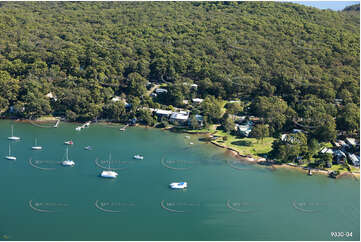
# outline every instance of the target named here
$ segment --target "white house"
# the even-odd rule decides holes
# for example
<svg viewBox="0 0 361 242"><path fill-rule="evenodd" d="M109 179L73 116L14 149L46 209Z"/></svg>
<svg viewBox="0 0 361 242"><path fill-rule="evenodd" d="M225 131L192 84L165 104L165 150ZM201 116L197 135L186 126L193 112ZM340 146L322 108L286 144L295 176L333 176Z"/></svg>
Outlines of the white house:
<svg viewBox="0 0 361 242"><path fill-rule="evenodd" d="M238 124L237 123L235 127L236 131L237 131L241 134L247 137L248 137L250 133L252 130L253 126L253 122L250 121L243 125Z"/></svg>
<svg viewBox="0 0 361 242"><path fill-rule="evenodd" d="M348 156L349 159L351 163L355 166L360 166L360 158L358 157L354 154L349 153Z"/></svg>
<svg viewBox="0 0 361 242"><path fill-rule="evenodd" d="M156 109L155 112L156 115L162 117L169 117L172 113L172 111L168 110Z"/></svg>
<svg viewBox="0 0 361 242"><path fill-rule="evenodd" d="M196 84L191 84L191 88L196 89L198 88L198 85Z"/></svg>
<svg viewBox="0 0 361 242"><path fill-rule="evenodd" d="M331 149L326 147L325 147L321 149L320 153L323 154L327 154L325 153L332 154L335 152Z"/></svg>
<svg viewBox="0 0 361 242"><path fill-rule="evenodd" d="M205 99L195 98L191 100L193 101L191 102L198 104L202 103L204 100Z"/></svg>
<svg viewBox="0 0 361 242"><path fill-rule="evenodd" d="M170 117L170 120L169 121L173 123L176 122L181 123L179 124L184 124L188 121L189 117L189 113L184 111L179 111L181 112L173 112Z"/></svg>
<svg viewBox="0 0 361 242"><path fill-rule="evenodd" d="M158 89L155 89L156 94L157 94L160 95L158 94L168 93L167 89L160 88L156 88Z"/></svg>
<svg viewBox="0 0 361 242"><path fill-rule="evenodd" d="M118 96L114 96L111 100L113 102L118 102L122 100L122 98Z"/></svg>
<svg viewBox="0 0 361 242"><path fill-rule="evenodd" d="M347 143L352 146L356 146L357 145L356 140L357 139L351 138L346 138L346 143Z"/></svg>
<svg viewBox="0 0 361 242"><path fill-rule="evenodd" d="M44 96L48 97L46 98L53 99L55 101L57 101L57 99L55 95L51 92L50 92Z"/></svg>

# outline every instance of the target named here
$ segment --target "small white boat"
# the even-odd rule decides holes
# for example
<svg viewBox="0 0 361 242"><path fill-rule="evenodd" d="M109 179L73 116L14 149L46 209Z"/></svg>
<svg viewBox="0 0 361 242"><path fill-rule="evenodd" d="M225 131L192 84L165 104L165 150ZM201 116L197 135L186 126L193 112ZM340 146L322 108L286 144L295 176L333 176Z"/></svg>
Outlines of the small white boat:
<svg viewBox="0 0 361 242"><path fill-rule="evenodd" d="M68 141L65 141L64 144L71 145L73 145L74 144L72 140Z"/></svg>
<svg viewBox="0 0 361 242"><path fill-rule="evenodd" d="M78 126L80 127L76 127L75 130L77 131L81 131L82 127Z"/></svg>
<svg viewBox="0 0 361 242"><path fill-rule="evenodd" d="M42 150L42 146L38 146L37 143L37 139L35 139L35 145L31 148L34 150Z"/></svg>
<svg viewBox="0 0 361 242"><path fill-rule="evenodd" d="M195 143L191 142L190 141L190 145L193 145Z"/></svg>
<svg viewBox="0 0 361 242"><path fill-rule="evenodd" d="M108 178L116 178L118 175L118 173L113 171L103 171L102 170L101 177Z"/></svg>
<svg viewBox="0 0 361 242"><path fill-rule="evenodd" d="M187 188L187 182L175 182L173 183L172 183L169 185L171 189L183 189Z"/></svg>
<svg viewBox="0 0 361 242"><path fill-rule="evenodd" d="M63 166L74 166L75 164L75 162L71 160L69 160L68 155L68 147L66 150L66 158L62 163Z"/></svg>
<svg viewBox="0 0 361 242"><path fill-rule="evenodd" d="M4 159L11 160L16 160L16 157L15 156L11 156L11 148L9 143L9 155L4 157L6 158Z"/></svg>
<svg viewBox="0 0 361 242"><path fill-rule="evenodd" d="M143 156L136 154L138 155L134 155L133 158L135 159L142 160L145 158Z"/></svg>
<svg viewBox="0 0 361 242"><path fill-rule="evenodd" d="M13 135L13 125L11 125L11 136L7 138L9 139L7 140L20 140L20 137L17 137Z"/></svg>
<svg viewBox="0 0 361 242"><path fill-rule="evenodd" d="M92 150L92 147L91 146L87 146L83 148L86 150Z"/></svg>
<svg viewBox="0 0 361 242"><path fill-rule="evenodd" d="M116 178L118 175L118 173L114 171L111 171L110 168L111 154L109 154L109 165L108 169L110 169L106 171L102 171L100 175L101 177L108 178Z"/></svg>

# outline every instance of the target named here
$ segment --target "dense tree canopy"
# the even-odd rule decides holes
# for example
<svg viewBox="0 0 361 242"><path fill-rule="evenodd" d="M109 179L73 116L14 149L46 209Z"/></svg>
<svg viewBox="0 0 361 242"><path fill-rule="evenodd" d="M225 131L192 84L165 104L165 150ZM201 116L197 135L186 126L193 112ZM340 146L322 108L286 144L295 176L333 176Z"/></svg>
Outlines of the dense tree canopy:
<svg viewBox="0 0 361 242"><path fill-rule="evenodd" d="M360 58L359 5L338 12L307 7L292 3L269 2L70 2L1 2L0 10L0 112L13 111L17 116L26 118L48 114L65 116L71 120L86 120L101 116L119 120L124 108L110 103L114 95L123 95L132 106L127 112L128 117L142 116L145 123L152 122L147 112L137 113L140 106L157 107L161 104L178 107L183 105L183 100L197 97L206 99L199 110L204 111L207 121L218 122L222 116L221 107L218 100L240 100L245 104L252 103L249 111L263 118L272 134L284 128L287 123L294 122L313 128L311 133L323 136L319 140L328 140L335 136L335 119L337 115L337 127L344 130L359 129L354 113L359 113L359 74ZM158 100L148 98L146 86L150 80L167 84L168 95ZM230 113L238 114L243 111L243 106L231 105ZM197 90L191 90L183 83L194 83L198 85ZM44 97L50 91L56 96L56 100ZM335 99L341 99L341 106L335 105ZM320 127L324 122L328 125Z"/></svg>

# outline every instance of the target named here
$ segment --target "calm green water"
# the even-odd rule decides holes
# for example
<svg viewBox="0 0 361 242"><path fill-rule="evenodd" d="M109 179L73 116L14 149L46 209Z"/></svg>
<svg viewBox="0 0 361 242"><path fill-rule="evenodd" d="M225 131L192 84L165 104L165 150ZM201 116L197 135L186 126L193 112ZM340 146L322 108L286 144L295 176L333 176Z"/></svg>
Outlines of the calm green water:
<svg viewBox="0 0 361 242"><path fill-rule="evenodd" d="M185 134L177 134L156 129L130 128L123 133L116 128L94 125L80 132L75 131L76 124L61 123L58 129L34 127L30 124L7 121L0 121L0 153L2 157L7 156L10 131L10 125L14 124L15 135L23 138L18 142L12 142L12 151L18 160L10 161L1 158L0 167L0 240L341 240L360 240L360 182L350 178L334 180L323 176L309 176L293 171L281 170L273 171L266 168L237 163L221 149L200 142L195 135L187 139ZM112 156L111 167L120 169L118 179L108 181L97 176L103 170L95 164L96 158L99 165L105 166L110 152ZM75 143L69 150L70 158L77 162L74 168L60 166L57 162L65 158L65 146L63 142L71 138ZM168 188L168 184L175 181L187 181L190 187L185 191L173 191ZM330 232L352 232L352 237L332 238ZM43 152L31 150L35 137L44 148ZM145 159L140 161L131 159L137 153L144 155ZM88 145L93 147L92 151L83 150ZM49 168L53 170L36 169L31 164L41 168Z"/></svg>

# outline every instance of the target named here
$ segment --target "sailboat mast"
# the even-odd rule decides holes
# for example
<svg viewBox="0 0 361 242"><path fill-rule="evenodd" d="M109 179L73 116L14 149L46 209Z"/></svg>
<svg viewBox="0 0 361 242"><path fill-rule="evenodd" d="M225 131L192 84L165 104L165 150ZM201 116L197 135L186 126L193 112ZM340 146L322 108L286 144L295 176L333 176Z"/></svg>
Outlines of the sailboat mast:
<svg viewBox="0 0 361 242"><path fill-rule="evenodd" d="M35 146L37 146L37 139L35 137Z"/></svg>
<svg viewBox="0 0 361 242"><path fill-rule="evenodd" d="M111 152L109 155L109 168L110 170L110 166L111 156Z"/></svg>
<svg viewBox="0 0 361 242"><path fill-rule="evenodd" d="M11 151L10 142L9 145L9 156L11 156Z"/></svg>
<svg viewBox="0 0 361 242"><path fill-rule="evenodd" d="M13 125L11 125L11 135L13 138Z"/></svg>
<svg viewBox="0 0 361 242"><path fill-rule="evenodd" d="M66 150L66 160L70 160L68 158L68 147Z"/></svg>

